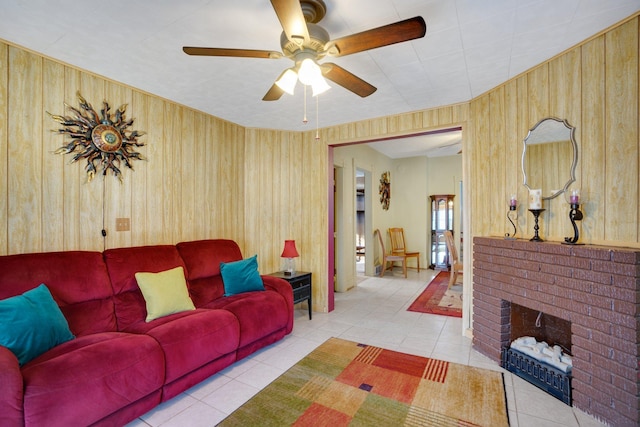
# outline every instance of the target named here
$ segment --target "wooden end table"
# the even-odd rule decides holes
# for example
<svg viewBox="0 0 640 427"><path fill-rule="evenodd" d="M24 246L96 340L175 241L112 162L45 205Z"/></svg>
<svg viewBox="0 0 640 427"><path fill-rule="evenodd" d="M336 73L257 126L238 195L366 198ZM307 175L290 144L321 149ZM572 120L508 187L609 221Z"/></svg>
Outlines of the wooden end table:
<svg viewBox="0 0 640 427"><path fill-rule="evenodd" d="M312 320L312 272L307 272L297 271L290 275L285 275L283 271L279 271L268 274L268 275L286 280L291 286L293 290L293 300L294 304L300 303L307 300L308 306L309 319Z"/></svg>

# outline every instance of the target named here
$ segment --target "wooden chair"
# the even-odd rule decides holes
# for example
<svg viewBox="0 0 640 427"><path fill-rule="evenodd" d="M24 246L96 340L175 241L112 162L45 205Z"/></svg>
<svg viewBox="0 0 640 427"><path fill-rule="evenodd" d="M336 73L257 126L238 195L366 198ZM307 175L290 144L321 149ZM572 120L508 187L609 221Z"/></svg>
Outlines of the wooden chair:
<svg viewBox="0 0 640 427"><path fill-rule="evenodd" d="M391 269L392 271L395 262L401 262L403 270L404 277L407 278L406 256L402 255L396 255L386 252L382 236L379 230L377 229L373 232L378 234L380 244L382 253L382 271L379 277L383 277L385 272L387 268L387 264L391 262Z"/></svg>
<svg viewBox="0 0 640 427"><path fill-rule="evenodd" d="M406 250L404 234L403 228L389 228L389 232L392 246L391 251L391 255L403 255L407 258L415 257L417 261L417 269L419 273L420 267L419 261L420 257L420 252L409 252Z"/></svg>
<svg viewBox="0 0 640 427"><path fill-rule="evenodd" d="M449 281L448 288L450 288L456 283L459 273L462 274L463 272L463 266L459 259L452 232L448 230L443 233L445 237L446 245L449 253L449 257L451 268Z"/></svg>

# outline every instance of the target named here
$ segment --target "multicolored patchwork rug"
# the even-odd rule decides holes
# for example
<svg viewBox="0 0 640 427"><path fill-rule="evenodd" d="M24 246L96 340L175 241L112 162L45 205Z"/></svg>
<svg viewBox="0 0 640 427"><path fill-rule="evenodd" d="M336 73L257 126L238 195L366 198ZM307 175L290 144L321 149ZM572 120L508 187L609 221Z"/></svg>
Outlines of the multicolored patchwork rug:
<svg viewBox="0 0 640 427"><path fill-rule="evenodd" d="M339 339L331 338L316 349L221 422L219 426L327 426L334 427L350 425L359 426L509 426L502 373L393 351Z"/></svg>
<svg viewBox="0 0 640 427"><path fill-rule="evenodd" d="M458 282L448 289L449 276L449 272L440 271L432 280L425 289L411 305L407 310L416 312L436 314L457 317L462 317L462 284L458 283L463 275L459 274Z"/></svg>

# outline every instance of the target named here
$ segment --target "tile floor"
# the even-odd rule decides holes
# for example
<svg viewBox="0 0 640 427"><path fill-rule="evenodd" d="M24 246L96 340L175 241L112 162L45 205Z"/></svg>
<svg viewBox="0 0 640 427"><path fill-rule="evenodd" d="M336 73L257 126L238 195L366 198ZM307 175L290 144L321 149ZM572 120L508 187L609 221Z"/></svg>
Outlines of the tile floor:
<svg viewBox="0 0 640 427"><path fill-rule="evenodd" d="M227 368L171 400L162 404L128 425L132 427L214 426L220 421L328 338L335 337L361 342L394 350L495 370L502 370L498 365L471 348L471 339L462 336L462 319L405 311L436 273L432 270L410 271L406 280L398 268L392 273L387 272L384 278L374 277L361 281L356 288L344 293L335 293L335 310L330 313L313 313L313 320L309 320L305 303L296 305L294 331L282 340ZM570 407L510 373L504 370L510 422L513 427L549 427L600 426L604 425L580 410Z"/></svg>

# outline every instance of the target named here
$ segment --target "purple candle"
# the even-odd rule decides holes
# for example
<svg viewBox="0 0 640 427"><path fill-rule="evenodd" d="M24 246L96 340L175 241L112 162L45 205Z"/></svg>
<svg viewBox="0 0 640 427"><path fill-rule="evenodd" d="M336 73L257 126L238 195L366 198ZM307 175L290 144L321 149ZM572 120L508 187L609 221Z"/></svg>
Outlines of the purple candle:
<svg viewBox="0 0 640 427"><path fill-rule="evenodd" d="M572 190L572 192L570 196L570 203L573 204L579 204L579 194L577 190Z"/></svg>

